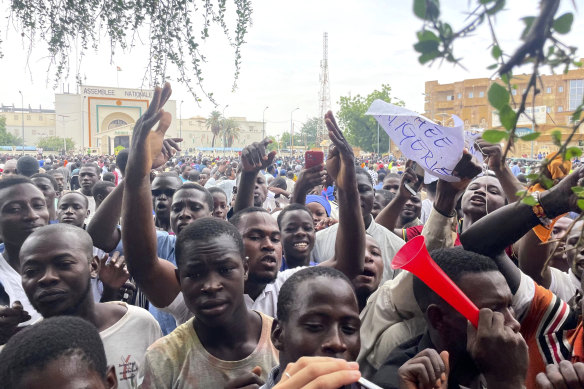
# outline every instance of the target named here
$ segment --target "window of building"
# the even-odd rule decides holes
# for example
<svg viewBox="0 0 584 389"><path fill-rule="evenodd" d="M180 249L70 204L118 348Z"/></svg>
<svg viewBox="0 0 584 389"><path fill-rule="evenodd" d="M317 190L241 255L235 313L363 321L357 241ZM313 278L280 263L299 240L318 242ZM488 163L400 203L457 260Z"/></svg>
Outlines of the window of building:
<svg viewBox="0 0 584 389"><path fill-rule="evenodd" d="M563 106L558 106L557 111L558 112L563 112Z"/></svg>
<svg viewBox="0 0 584 389"><path fill-rule="evenodd" d="M480 91L479 93L479 97L484 97L484 91Z"/></svg>
<svg viewBox="0 0 584 389"><path fill-rule="evenodd" d="M458 93L457 96L458 99L461 99L462 98L462 94L460 93Z"/></svg>
<svg viewBox="0 0 584 389"><path fill-rule="evenodd" d="M452 95L447 95L446 98L447 101L452 101L454 100L454 96Z"/></svg>
<svg viewBox="0 0 584 389"><path fill-rule="evenodd" d="M559 86L558 88L558 92L561 93L565 90L564 89L563 86Z"/></svg>
<svg viewBox="0 0 584 389"><path fill-rule="evenodd" d="M569 110L574 111L583 102L584 96L584 80L570 80L569 87L570 87L569 94Z"/></svg>
<svg viewBox="0 0 584 389"><path fill-rule="evenodd" d="M474 96L473 92L469 92L468 96L469 98L473 98Z"/></svg>
<svg viewBox="0 0 584 389"><path fill-rule="evenodd" d="M26 118L26 120L31 120L31 115L27 115Z"/></svg>
<svg viewBox="0 0 584 389"><path fill-rule="evenodd" d="M547 113L551 113L552 111L551 107L546 107L546 111Z"/></svg>
<svg viewBox="0 0 584 389"><path fill-rule="evenodd" d="M19 119L19 115L14 115L14 120L18 120Z"/></svg>
<svg viewBox="0 0 584 389"><path fill-rule="evenodd" d="M41 115L39 115L39 120L43 121L41 120L43 120L43 116Z"/></svg>
<svg viewBox="0 0 584 389"><path fill-rule="evenodd" d="M552 88L551 87L547 87L546 89L546 93L549 94L553 93L552 92Z"/></svg>
<svg viewBox="0 0 584 389"><path fill-rule="evenodd" d="M113 120L108 126L108 129L111 129L120 127L129 124L125 121L120 119L115 119L117 120Z"/></svg>
<svg viewBox="0 0 584 389"><path fill-rule="evenodd" d="M512 89L512 94L513 96L517 95L517 90L516 89Z"/></svg>

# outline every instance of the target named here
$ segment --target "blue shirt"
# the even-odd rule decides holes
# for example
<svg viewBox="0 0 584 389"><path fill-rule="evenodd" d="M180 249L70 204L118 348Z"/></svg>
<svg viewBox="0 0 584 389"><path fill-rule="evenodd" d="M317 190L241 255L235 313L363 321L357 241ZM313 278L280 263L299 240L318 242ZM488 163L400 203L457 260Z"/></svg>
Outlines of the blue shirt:
<svg viewBox="0 0 584 389"><path fill-rule="evenodd" d="M289 268L286 261L284 255L282 258L282 264L280 270L280 272L286 270L290 269ZM318 263L311 261L309 262L309 266L314 266L318 265Z"/></svg>
<svg viewBox="0 0 584 389"><path fill-rule="evenodd" d="M157 256L162 259L164 259L172 263L176 266L175 253L175 249L176 235L171 235L164 231L156 231L157 237ZM158 322L164 335L167 335L176 328L176 322L174 318L171 314L162 311L150 303L149 306L149 311L155 318Z"/></svg>

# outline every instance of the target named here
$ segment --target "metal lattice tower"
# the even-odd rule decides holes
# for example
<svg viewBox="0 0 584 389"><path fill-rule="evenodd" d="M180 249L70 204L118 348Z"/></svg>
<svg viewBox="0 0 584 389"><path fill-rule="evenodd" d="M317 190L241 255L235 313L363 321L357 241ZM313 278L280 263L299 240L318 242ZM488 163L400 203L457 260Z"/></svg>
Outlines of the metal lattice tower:
<svg viewBox="0 0 584 389"><path fill-rule="evenodd" d="M319 145L324 140L328 139L327 133L324 121L324 117L327 111L331 109L329 80L328 67L328 33L324 31L323 38L323 58L321 61L320 84L319 95L319 118L317 130L316 144Z"/></svg>

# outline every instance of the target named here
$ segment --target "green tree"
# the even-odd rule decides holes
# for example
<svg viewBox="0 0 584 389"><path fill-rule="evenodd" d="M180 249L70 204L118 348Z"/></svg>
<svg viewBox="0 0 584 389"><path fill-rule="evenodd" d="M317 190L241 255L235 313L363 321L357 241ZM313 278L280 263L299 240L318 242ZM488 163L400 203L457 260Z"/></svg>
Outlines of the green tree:
<svg viewBox="0 0 584 389"><path fill-rule="evenodd" d="M272 143L269 144L267 148L269 152L273 151L277 151L278 149L278 143L277 139L273 136L268 136L268 138L272 140Z"/></svg>
<svg viewBox="0 0 584 389"><path fill-rule="evenodd" d="M212 147L214 147L215 141L216 136L219 135L220 132L222 128L222 113L216 110L211 112L210 116L207 118L206 123L206 127L211 130L213 134L212 143Z"/></svg>
<svg viewBox="0 0 584 389"><path fill-rule="evenodd" d="M5 146L15 146L22 145L22 138L14 136L14 135L8 132L7 133L6 124L6 118L4 117L0 117L0 145Z"/></svg>
<svg viewBox="0 0 584 389"><path fill-rule="evenodd" d="M49 137L45 137L41 139L37 142L36 147L41 148L46 151L60 151L64 149L64 145L63 138L54 136ZM65 138L66 148L67 151L74 150L75 144L71 138Z"/></svg>
<svg viewBox="0 0 584 389"><path fill-rule="evenodd" d="M223 147L231 147L234 140L239 138L240 133L240 129L235 121L230 119L223 119L222 123L221 136L223 140Z"/></svg>
<svg viewBox="0 0 584 389"><path fill-rule="evenodd" d="M372 102L377 99L400 106L404 106L404 102L390 96L391 88L388 84L383 84L380 90L375 90L366 96L357 95L355 96L342 96L339 101L340 109L337 114L337 118L341 127L344 128L344 134L351 145L362 149L366 151L377 152L378 143L377 138L378 131L377 122L372 116L366 116L365 114ZM379 130L379 152L384 153L388 151L389 145L389 137L381 127Z"/></svg>
<svg viewBox="0 0 584 389"><path fill-rule="evenodd" d="M324 120L324 118L314 117L307 120L302 126L301 132L302 140L302 144L306 144L310 149L316 145L316 141L318 125L320 120Z"/></svg>
<svg viewBox="0 0 584 389"><path fill-rule="evenodd" d="M200 92L212 100L212 93L207 93L202 85L203 77L201 66L205 61L202 44L209 36L209 32L214 25L219 27L227 37L234 53L235 88L241 65L241 49L244 44L252 13L251 0L218 1L196 0L135 0L131 1L89 0L77 0L64 3L44 0L11 0L6 23L15 26L22 37L28 41L29 53L38 45L38 39L46 42L51 63L55 64L54 73L55 85L70 69L71 50L80 50L79 59L89 49L96 49L105 31L110 42L111 55L114 59L116 49L131 50L138 35L143 36L149 46L149 55L142 60L151 78L150 83L155 84L168 79L167 74L172 66L178 71L177 81L185 84L198 101ZM199 85L199 93L192 88ZM81 81L80 70L76 78ZM2 8L7 6L2 2Z"/></svg>

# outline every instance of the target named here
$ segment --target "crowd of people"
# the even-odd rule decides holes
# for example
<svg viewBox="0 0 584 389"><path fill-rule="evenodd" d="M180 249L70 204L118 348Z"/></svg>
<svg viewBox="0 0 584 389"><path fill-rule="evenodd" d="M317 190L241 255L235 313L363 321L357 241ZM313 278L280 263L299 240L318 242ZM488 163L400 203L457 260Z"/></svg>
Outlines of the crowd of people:
<svg viewBox="0 0 584 389"><path fill-rule="evenodd" d="M149 108L134 126L131 147L115 156L5 156L0 159L0 345L0 387L5 388L363 388L584 388L584 333L581 314L584 255L579 203L584 170L556 157L542 174L554 184L525 186L510 164L501 162L501 146L477 140L485 162L480 164L465 150L455 170L458 182L424 179L410 161L374 155L357 159L330 111L324 118L331 143L323 163L307 167L302 156L282 158L269 148L269 139L248 145L238 157L179 156L181 139L165 137L172 116L162 109L172 92L169 85L156 89ZM432 259L480 311L476 327L413 274L390 266L398 251L417 236L423 236ZM519 197L526 189L529 201Z"/></svg>

